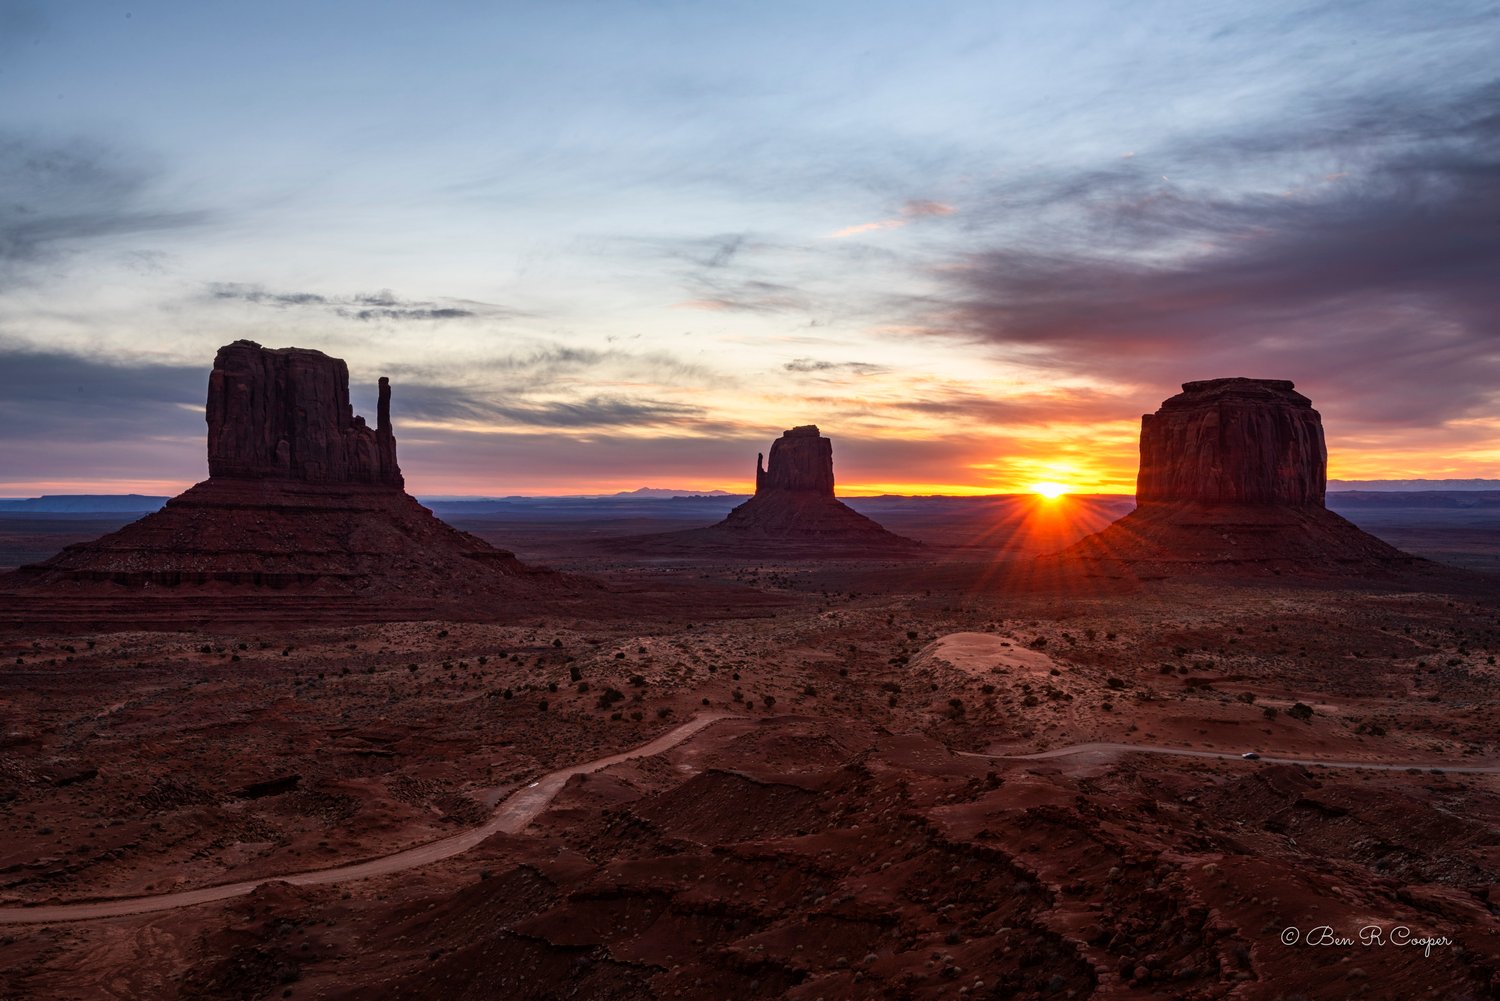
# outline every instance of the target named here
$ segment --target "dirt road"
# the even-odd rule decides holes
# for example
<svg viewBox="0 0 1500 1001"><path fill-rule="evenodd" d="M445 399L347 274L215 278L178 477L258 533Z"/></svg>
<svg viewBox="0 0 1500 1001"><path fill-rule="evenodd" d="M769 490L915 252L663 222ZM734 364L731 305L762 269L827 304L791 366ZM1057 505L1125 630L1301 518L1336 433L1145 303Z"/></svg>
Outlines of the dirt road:
<svg viewBox="0 0 1500 1001"><path fill-rule="evenodd" d="M967 756L980 757L1001 760L1042 760L1090 754L1127 752L1241 761L1246 759L1239 753L1204 751L1191 749L1120 743L1084 743L1027 754L987 754L975 752L960 752ZM1454 765L1438 763L1333 761L1261 755L1254 759L1262 763L1289 764L1311 767L1397 771L1420 770L1459 774L1500 774L1500 765Z"/></svg>
<svg viewBox="0 0 1500 1001"><path fill-rule="evenodd" d="M710 726L725 719L740 718L731 714L703 714L634 749L553 771L503 799L485 824L462 833L374 859L337 867L262 878L159 895L26 907L0 908L0 924L31 924L64 922L131 915L213 902L248 893L267 882L285 882L297 885L333 884L395 873L419 867L466 852L497 832L521 832L548 806L569 779L576 775L594 772L630 759L657 755L685 741Z"/></svg>

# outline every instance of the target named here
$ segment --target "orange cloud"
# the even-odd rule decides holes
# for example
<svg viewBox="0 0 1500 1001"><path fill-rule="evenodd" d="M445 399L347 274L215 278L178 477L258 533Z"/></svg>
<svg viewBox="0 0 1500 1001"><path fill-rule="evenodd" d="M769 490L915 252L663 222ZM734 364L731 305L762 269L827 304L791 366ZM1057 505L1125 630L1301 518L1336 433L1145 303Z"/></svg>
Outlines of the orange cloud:
<svg viewBox="0 0 1500 1001"><path fill-rule="evenodd" d="M907 200L898 216L849 226L829 234L830 238L843 238L864 233L904 227L913 220L926 217L937 217L951 215L955 211L952 206L934 200Z"/></svg>

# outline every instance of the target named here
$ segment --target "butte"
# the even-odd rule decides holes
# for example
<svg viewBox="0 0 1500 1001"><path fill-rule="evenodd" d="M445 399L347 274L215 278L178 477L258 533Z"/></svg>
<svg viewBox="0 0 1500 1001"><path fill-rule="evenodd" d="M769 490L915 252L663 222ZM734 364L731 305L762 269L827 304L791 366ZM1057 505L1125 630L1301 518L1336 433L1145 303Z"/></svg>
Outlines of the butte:
<svg viewBox="0 0 1500 1001"><path fill-rule="evenodd" d="M922 544L893 533L835 498L832 443L814 424L791 428L772 443L768 458L763 452L757 456L754 496L732 510L722 522L708 527L612 541L611 548L649 552L720 553L747 556L811 557L878 554L893 555L916 550Z"/></svg>
<svg viewBox="0 0 1500 1001"><path fill-rule="evenodd" d="M1181 393L1166 400L1154 414L1143 415L1135 511L1051 558L1154 576L1181 570L1218 568L1255 573L1333 574L1409 568L1426 563L1386 544L1325 507L1327 453L1321 416L1289 380L1223 378L1185 383Z"/></svg>
<svg viewBox="0 0 1500 1001"><path fill-rule="evenodd" d="M524 566L514 555L443 523L405 491L390 416L390 381L380 378L377 426L371 428L351 408L346 362L311 349L270 349L244 339L219 349L208 382L206 418L209 478L168 501L162 509L93 542L70 546L48 561L19 568L4 585L37 618L186 621L411 618L441 609L447 615L485 614L509 600L570 589L572 578Z"/></svg>

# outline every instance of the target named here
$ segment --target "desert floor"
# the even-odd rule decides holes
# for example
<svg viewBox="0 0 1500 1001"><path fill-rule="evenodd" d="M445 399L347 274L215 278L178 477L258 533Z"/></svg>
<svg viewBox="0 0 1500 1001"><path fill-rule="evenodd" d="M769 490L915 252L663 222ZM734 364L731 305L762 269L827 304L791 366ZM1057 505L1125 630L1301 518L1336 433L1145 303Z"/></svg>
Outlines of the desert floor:
<svg viewBox="0 0 1500 1001"><path fill-rule="evenodd" d="M720 556L630 558L571 526L466 524L531 560L594 576L605 586L560 613L526 605L497 620L299 624L284 617L183 630L7 629L0 637L0 991L5 998L1183 998L1485 998L1500 990L1500 580L1454 569L1406 577L1223 577L1017 588L1005 569L1092 521L1035 540L974 525L921 535L931 550L917 559ZM1472 567L1493 558L1493 531L1444 535L1438 557ZM167 896L231 884L233 896L178 906ZM69 906L110 901L108 918Z"/></svg>

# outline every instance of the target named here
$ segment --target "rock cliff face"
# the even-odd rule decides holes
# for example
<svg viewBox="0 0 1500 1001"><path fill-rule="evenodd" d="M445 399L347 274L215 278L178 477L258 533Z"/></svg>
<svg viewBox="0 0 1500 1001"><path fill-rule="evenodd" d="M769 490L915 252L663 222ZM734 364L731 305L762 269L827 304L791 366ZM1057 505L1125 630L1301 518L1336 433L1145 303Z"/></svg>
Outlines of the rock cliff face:
<svg viewBox="0 0 1500 1001"><path fill-rule="evenodd" d="M788 430L771 445L768 465L762 469L762 456L757 456L756 495L778 490L808 492L829 498L834 498L834 481L831 439L821 436L817 425L805 425Z"/></svg>
<svg viewBox="0 0 1500 1001"><path fill-rule="evenodd" d="M465 617L490 615L518 600L590 587L585 581L527 567L510 553L445 524L404 491L391 422L389 381L380 379L377 426L372 429L350 409L346 363L310 349L267 349L248 340L221 347L209 378L207 412L210 476L144 518L94 542L72 546L41 564L20 568L16 576L30 592L97 601L96 593L124 602L118 615L129 621L149 605L151 617L191 617L212 606L215 614L264 619L276 603L297 621L326 616L348 621L424 616L438 606Z"/></svg>
<svg viewBox="0 0 1500 1001"><path fill-rule="evenodd" d="M1053 558L1097 568L1114 567L1104 575L1168 576L1181 571L1214 569L1236 573L1320 575L1410 568L1425 563L1392 547L1324 508L1327 454L1320 415L1289 381L1230 378L1185 383L1182 393L1165 401L1156 413L1143 416L1136 510Z"/></svg>
<svg viewBox="0 0 1500 1001"><path fill-rule="evenodd" d="M246 339L220 348L209 379L207 410L209 476L246 479L281 478L311 483L371 483L400 488L405 484L396 459L396 444L389 419L390 386L387 378L380 378L378 424L373 430L350 407L347 364L318 351L298 348L268 349Z"/></svg>
<svg viewBox="0 0 1500 1001"><path fill-rule="evenodd" d="M1137 502L1141 504L1186 502L1324 506L1327 455L1320 415L1288 380L1228 378L1184 383L1183 392L1165 401L1156 413L1142 416Z"/></svg>

